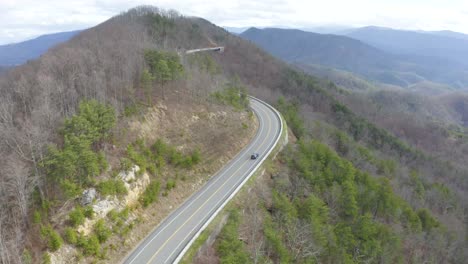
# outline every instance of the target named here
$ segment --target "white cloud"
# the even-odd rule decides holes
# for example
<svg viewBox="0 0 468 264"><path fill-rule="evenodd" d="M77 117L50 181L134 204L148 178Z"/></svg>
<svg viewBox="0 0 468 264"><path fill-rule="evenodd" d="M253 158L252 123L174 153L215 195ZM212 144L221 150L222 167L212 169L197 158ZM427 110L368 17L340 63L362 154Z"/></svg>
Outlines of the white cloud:
<svg viewBox="0 0 468 264"><path fill-rule="evenodd" d="M86 0L51 0L38 2L37 0L0 0L0 44L22 40L46 33L86 28L100 23L117 14L137 5L148 4L167 9L174 9L185 15L198 16L203 17L218 25L243 27L250 26L264 27L269 26L282 26L303 28L321 25L345 25L356 26L373 25L407 29L439 30L446 29L468 33L468 0L395 0L391 1L385 0L308 0L221 0L217 1L207 0Z"/></svg>

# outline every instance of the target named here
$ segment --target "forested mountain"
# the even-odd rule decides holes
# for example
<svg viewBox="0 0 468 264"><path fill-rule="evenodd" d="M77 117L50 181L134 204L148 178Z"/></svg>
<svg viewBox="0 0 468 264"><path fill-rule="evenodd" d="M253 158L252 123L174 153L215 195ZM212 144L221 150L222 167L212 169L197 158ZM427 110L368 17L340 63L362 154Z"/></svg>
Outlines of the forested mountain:
<svg viewBox="0 0 468 264"><path fill-rule="evenodd" d="M66 258L75 262L100 261L114 263L147 233L134 231L155 219L162 219L176 201L182 200L178 192L192 189L199 181L195 173L207 175L207 162L222 163L218 156L241 144L233 140L256 125L245 113L245 91L273 104L280 110L293 134L278 161L269 163L264 180L254 182L246 201L235 204L228 221L211 251L215 261L235 263L264 262L302 263L405 262L463 263L467 257L468 167L466 163L468 138L465 130L413 130L428 132L419 137L423 143L401 134L403 126L389 130L376 120L382 119L377 105L363 105L359 97L327 80L308 75L275 58L253 44L203 19L183 16L151 7L139 7L122 14L94 28L82 32L70 41L53 48L39 59L13 69L0 79L0 153L3 158L0 163L0 256L3 263L39 260L40 255ZM125 195L127 183L139 185L148 173L150 181L133 206L95 215L89 206L79 206L82 190L94 187L101 196L119 197ZM210 46L214 43L226 47L223 54L179 56L185 49ZM351 43L363 49L358 54L388 55L357 41L346 38L341 45ZM122 184L119 173L131 169L134 163L143 169L131 180ZM324 52L337 51L342 46L322 42ZM459 109L465 109L463 102L446 98ZM415 99L404 106L421 111ZM343 46L342 56L358 58ZM439 155L449 150L460 157ZM375 102L389 96L375 94ZM86 231L79 227L94 220ZM215 114L199 109L220 109ZM428 149L428 142L438 142ZM369 59L376 66L381 62ZM137 134L148 135L143 140ZM168 140L156 140L164 135ZM330 61L339 60L335 54ZM186 127L183 120L192 126Z"/></svg>
<svg viewBox="0 0 468 264"><path fill-rule="evenodd" d="M392 57L379 50L361 42L350 38L336 35L317 34L293 29L275 29L271 28L263 29L251 28L240 35L242 37L251 41L264 48L272 54L288 62L303 63L312 63L321 64L358 72L365 72L371 69L389 69L393 68L395 63Z"/></svg>
<svg viewBox="0 0 468 264"><path fill-rule="evenodd" d="M414 55L426 57L433 57L446 60L450 60L462 64L467 65L468 57L468 36L460 33L446 31L430 32L421 32L400 30L396 30L388 28L376 27L365 27L352 30L346 36L356 39L385 51L397 54L410 55Z"/></svg>
<svg viewBox="0 0 468 264"><path fill-rule="evenodd" d="M344 36L319 34L297 30L283 29L260 29L252 28L239 35L253 42L264 48L272 54L288 62L304 65L311 65L318 64L352 72L371 80L383 83L405 87L424 81L428 81L447 84L457 88L466 88L468 84L467 73L468 67L463 63L446 59L444 57L424 56L418 53L404 55L390 53L384 50L376 48L367 43Z"/></svg>
<svg viewBox="0 0 468 264"><path fill-rule="evenodd" d="M44 53L49 49L54 46L60 43L64 42L68 40L80 32L80 30L76 30L78 31L63 32L51 34L43 35L36 38L27 41L11 44L4 45L0 45L0 66L14 66L22 64L29 60L35 59Z"/></svg>
<svg viewBox="0 0 468 264"><path fill-rule="evenodd" d="M243 85L222 72L211 54L196 54L182 57L177 53L189 48L209 47L218 38L226 38L227 32L217 28L217 35L207 35L204 31L213 27L203 19L185 18L174 12L168 12L151 7L140 7L129 11L93 28L81 32L69 41L53 47L38 59L12 69L0 77L0 201L0 263L46 263L55 262L87 263L101 259L119 261L138 241L142 233L147 232L196 189L227 160L233 157L248 141L255 131L256 124L245 110L246 100ZM89 192L90 198L81 196Z"/></svg>

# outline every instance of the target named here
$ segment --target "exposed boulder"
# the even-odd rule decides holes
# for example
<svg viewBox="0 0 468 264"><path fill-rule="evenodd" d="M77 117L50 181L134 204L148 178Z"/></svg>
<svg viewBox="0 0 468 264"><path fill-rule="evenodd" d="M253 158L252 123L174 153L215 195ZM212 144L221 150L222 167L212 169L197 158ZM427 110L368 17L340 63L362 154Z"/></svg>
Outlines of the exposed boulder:
<svg viewBox="0 0 468 264"><path fill-rule="evenodd" d="M124 182L128 183L134 180L135 180L136 174L140 169L141 168L137 165L134 165L129 171L121 171L118 175L118 177L124 181Z"/></svg>
<svg viewBox="0 0 468 264"><path fill-rule="evenodd" d="M144 173L143 175L136 180L129 183L128 182L124 182L124 184L128 191L128 193L124 198L124 202L126 205L131 206L138 202L138 200L141 195L149 184L150 182L150 178L148 174Z"/></svg>
<svg viewBox="0 0 468 264"><path fill-rule="evenodd" d="M85 190L84 190L82 194L81 201L81 205L85 206L91 204L94 200L96 197L96 191L94 188L90 188Z"/></svg>
<svg viewBox="0 0 468 264"><path fill-rule="evenodd" d="M141 169L136 165L126 172L123 171L119 173L119 177L123 182L128 191L126 195L120 199L116 196L109 196L104 199L96 201L92 206L95 216L93 219L86 219L84 224L80 225L77 230L87 236L92 230L93 226L98 219L103 219L112 210L120 211L127 206L131 206L135 204L150 182L150 176L146 173L136 178L136 173ZM96 190L87 189L83 194L83 198L86 191L88 198L92 194L94 195L93 200L96 195Z"/></svg>

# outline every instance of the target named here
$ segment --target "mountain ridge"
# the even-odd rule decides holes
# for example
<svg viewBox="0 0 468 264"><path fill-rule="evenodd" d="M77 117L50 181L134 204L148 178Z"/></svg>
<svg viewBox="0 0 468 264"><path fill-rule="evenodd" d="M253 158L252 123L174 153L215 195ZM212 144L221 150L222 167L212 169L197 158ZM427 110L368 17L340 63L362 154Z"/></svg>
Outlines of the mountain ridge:
<svg viewBox="0 0 468 264"><path fill-rule="evenodd" d="M467 65L468 57L468 36L464 34L456 32L440 31L423 31L399 30L388 28L370 26L361 28L355 29L345 35L362 41L385 51L397 54L409 54L445 58Z"/></svg>
<svg viewBox="0 0 468 264"><path fill-rule="evenodd" d="M37 58L47 51L47 50L56 45L64 42L70 39L84 30L76 30L74 31L61 32L43 35L36 37L36 38L20 42L3 45L0 45L0 66L16 66L24 63L29 60Z"/></svg>
<svg viewBox="0 0 468 264"><path fill-rule="evenodd" d="M388 84L406 87L425 80L448 84L458 88L468 88L468 66L448 59L416 54L411 55L393 54L363 41L346 36L329 34L321 34L297 30L270 28L272 29L262 29L252 28L239 35L259 45L275 56L290 63L309 64L318 64L343 70L349 71L372 80Z"/></svg>

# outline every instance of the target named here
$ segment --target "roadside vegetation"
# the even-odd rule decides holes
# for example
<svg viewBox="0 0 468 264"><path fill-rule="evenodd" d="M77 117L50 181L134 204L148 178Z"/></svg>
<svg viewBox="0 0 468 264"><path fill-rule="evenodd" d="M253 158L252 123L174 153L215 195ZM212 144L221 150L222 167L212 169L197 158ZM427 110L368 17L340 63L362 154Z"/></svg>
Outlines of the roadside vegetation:
<svg viewBox="0 0 468 264"><path fill-rule="evenodd" d="M50 146L47 155L42 163L45 170L46 174L57 189L63 190L63 195L67 198L73 198L82 193L83 189L92 185L94 178L107 169L108 164L101 147L104 140L108 139L110 130L114 127L116 120L114 109L110 106L101 104L94 100L81 102L77 114L70 118L65 120L61 133L63 140L62 147Z"/></svg>
<svg viewBox="0 0 468 264"><path fill-rule="evenodd" d="M440 243L447 245L457 245L457 240L454 235L433 213L436 208L411 199L407 200L394 190L400 183L411 187L413 195L425 200L427 190L445 193L447 203L453 203L449 189L439 184L431 184L421 179L416 169L411 172L408 181L403 182L399 175L402 171L398 159L386 159L374 153L373 148L379 149L379 145L370 144L368 148L334 126L316 121L313 125L307 125L301 115L297 102L290 102L282 97L277 104L292 131L298 138L297 142L289 144L281 153L278 161L264 178L257 181L254 193L242 199L249 199L249 204L238 203L216 242L214 247L221 263L241 263L234 260L249 255L245 263L271 262L278 263L360 263L364 262L395 263L411 261L420 262L457 262L455 255L446 255L440 247ZM382 133L388 139L386 144L390 143L402 155L417 155L407 146L401 145L389 135ZM234 243L226 243L230 237L241 238L245 242L238 246ZM265 187L272 194L265 197ZM428 242L436 237L438 242ZM416 253L422 250L426 253L422 255ZM351 131L356 131L351 124Z"/></svg>
<svg viewBox="0 0 468 264"><path fill-rule="evenodd" d="M227 84L223 90L215 92L211 95L214 100L219 103L229 105L233 107L237 110L247 110L249 105L249 101L246 87L240 84L238 80L234 80Z"/></svg>

